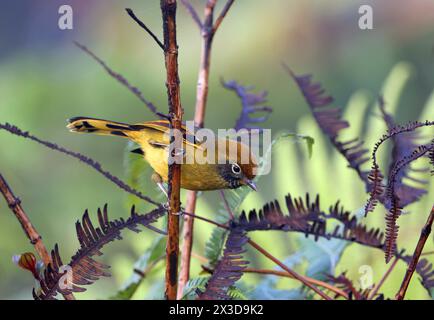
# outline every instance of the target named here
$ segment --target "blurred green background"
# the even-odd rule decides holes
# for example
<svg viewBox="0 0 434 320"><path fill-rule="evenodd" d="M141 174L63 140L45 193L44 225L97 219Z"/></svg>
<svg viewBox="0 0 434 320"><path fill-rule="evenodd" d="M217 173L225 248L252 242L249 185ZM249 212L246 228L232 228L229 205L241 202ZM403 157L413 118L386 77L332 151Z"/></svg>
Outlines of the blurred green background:
<svg viewBox="0 0 434 320"><path fill-rule="evenodd" d="M259 208L262 204L275 198L282 200L289 191L294 196L320 193L324 209L340 198L347 210L355 212L362 208L367 198L360 180L322 136L296 86L280 66L283 60L297 73L312 73L336 99L336 104L345 108L344 116L353 126L343 134L349 137L362 136L370 148L386 129L375 106L376 96L383 94L389 110L395 114L398 122L420 119L434 119L434 3L429 0L322 1L308 0L238 0L233 6L217 34L213 46L206 125L212 129L232 127L240 110L240 103L235 95L220 86L220 79L234 80L269 92L268 103L275 110L264 127L271 128L275 134L285 129L316 138L313 157L309 160L304 146L289 142L279 144L274 152L272 172L259 182L260 193L249 195L242 208ZM73 116L91 116L132 123L152 119L152 115L134 96L108 76L99 65L73 45L74 39L85 44L114 69L123 75L163 112L167 110L164 61L159 47L126 15L124 8L129 7L158 34L162 34L159 1L116 1L112 0L72 1L46 1L42 4L28 0L0 2L0 121L12 123L40 137L93 157L118 176L125 177L125 142L120 139L72 135L65 129L66 119ZM93 213L107 201L111 218L128 216L128 197L96 172L72 159L0 130L0 170L22 201L25 209L49 248L58 242L65 261L78 249L74 224L87 207ZM31 275L13 265L11 255L33 250L15 218L0 198L0 299L30 299L33 282ZM146 231L138 235L126 232L125 240L109 244L100 260L110 265L113 276L99 281L77 297L81 299L103 299L113 294L132 273L132 266L156 235ZM186 120L193 117L200 44L199 31L184 8L178 5L178 38L182 101ZM344 271L357 282L360 265L370 265L376 282L386 270L382 252L354 245L345 250L335 273ZM407 208L413 213L400 218L401 232L397 244L412 251L433 201L434 185L431 181L428 194L418 203ZM252 237L282 259L291 255L297 249L295 236L272 233L255 233ZM161 266L144 282L135 298L156 298L162 295L163 271ZM374 8L374 30L361 31L358 27L358 7L368 3ZM62 31L57 26L59 5L69 3L74 11L74 29ZM214 217L219 198L215 192L199 197L197 213ZM194 252L203 256L205 243L212 229L202 222L196 222ZM382 291L392 298L402 280L405 266L400 262ZM407 297L415 299L430 298L415 276ZM380 207L366 219L370 225L384 228L384 209ZM246 252L255 267L274 267L269 262L251 252ZM148 176L142 176L143 192L155 196L156 191ZM193 275L200 273L200 260L193 259ZM279 288L294 287L295 281L285 279ZM260 277L247 274L246 283L254 284ZM383 167L387 166L387 146L380 159ZM192 0L201 13L205 1ZM431 238L425 250L434 250ZM432 136L434 131L426 130L425 135Z"/></svg>

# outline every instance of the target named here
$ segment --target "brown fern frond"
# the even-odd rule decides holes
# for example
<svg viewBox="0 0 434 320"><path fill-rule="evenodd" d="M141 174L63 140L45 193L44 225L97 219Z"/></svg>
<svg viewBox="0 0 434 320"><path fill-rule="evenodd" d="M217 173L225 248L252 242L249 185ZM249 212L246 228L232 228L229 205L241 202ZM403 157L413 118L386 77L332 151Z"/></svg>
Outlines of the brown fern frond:
<svg viewBox="0 0 434 320"><path fill-rule="evenodd" d="M368 186L368 172L361 168L362 164L368 161L370 157L367 157L368 149L363 147L363 142L357 138L346 141L339 141L339 134L341 130L349 127L349 123L341 118L341 108L331 108L330 106L334 99L330 96L326 94L320 83L313 82L312 75L303 75L299 76L294 74L288 66L284 65L285 69L294 80L298 86L310 108L316 121L324 134L326 134L332 144L337 150L348 161L349 167L355 170L363 182Z"/></svg>
<svg viewBox="0 0 434 320"><path fill-rule="evenodd" d="M414 181L424 186L428 181L418 180L412 177L411 174L417 170L411 168L411 166L407 166L396 175L395 182L395 189L397 194L401 195L400 200L400 205L404 207L416 201L426 193L425 189L418 187L409 185L402 180L405 178ZM393 147L389 167L389 173L390 173L399 160L406 156L410 155L411 151L418 147L417 140L421 138L419 131L407 131L392 137ZM396 126L395 120L391 114L386 111L384 100L380 97L379 102L379 107L383 118L389 130L393 130ZM429 171L425 168L419 169L416 171Z"/></svg>
<svg viewBox="0 0 434 320"><path fill-rule="evenodd" d="M370 193L370 197L365 206L365 216L370 212L374 211L376 206L382 197L384 193L385 188L383 182L384 177L379 168L378 164L376 163L376 159L374 159L371 171L368 176Z"/></svg>
<svg viewBox="0 0 434 320"><path fill-rule="evenodd" d="M372 169L379 171L375 173L371 170L371 174L376 174L380 177L381 173L378 168L379 168L377 161L377 153L381 145L385 142L402 134L413 132L419 128L429 126L434 126L434 121L427 121L423 122L413 121L403 125L398 125L392 128L389 128L385 134L377 141L372 152ZM400 192L401 195L400 204L403 207L419 199L423 194L423 190L416 188L410 189L405 187L405 192ZM391 207L384 203L385 199L380 195L382 192L380 183L379 182L379 177L374 186L372 182L368 189L370 192L370 199L377 199L383 203L388 210ZM389 178L392 173L393 166L397 168L398 162L411 156L411 152L406 149L406 155L401 156L400 158L394 161L394 164L389 171ZM371 206L368 200L367 209ZM399 185L402 186L401 180L399 181ZM399 175L400 180L402 176ZM395 181L397 180L395 176Z"/></svg>
<svg viewBox="0 0 434 320"><path fill-rule="evenodd" d="M367 300L368 295L367 294L368 292L364 290L357 290L354 285L352 280L351 280L346 276L346 272L343 272L343 273L336 277L332 275L327 275L328 280L333 284L334 284L340 289L347 293L349 300Z"/></svg>
<svg viewBox="0 0 434 320"><path fill-rule="evenodd" d="M112 220L108 220L107 205L102 210L98 208L98 221L99 227L95 227L89 217L88 211L86 209L81 221L76 221L76 227L77 237L80 244L80 249L72 257L68 264L64 265L60 256L57 243L51 253L53 264L48 266L44 272L44 275L40 282L40 292L33 291L33 297L37 300L55 299L57 293L68 294L72 292L82 292L86 290L83 286L92 284L100 278L111 275L106 271L109 267L93 259L93 257L102 255L101 249L107 244L116 240L122 239L121 233L125 228L135 232L140 232L139 225L143 226L157 232L165 234L164 232L150 225L157 221L166 211L160 208L143 215L136 213L134 206L132 207L130 217L126 220L122 218Z"/></svg>
<svg viewBox="0 0 434 320"><path fill-rule="evenodd" d="M242 255L245 251L244 246L248 241L247 233L241 228L236 226L231 229L226 241L225 249L221 258L207 284L205 291L198 296L198 300L227 300L231 298L228 294L228 289L236 283L241 277L248 263L248 261L242 259Z"/></svg>
<svg viewBox="0 0 434 320"><path fill-rule="evenodd" d="M404 256L404 252L397 249L396 242L397 228L395 231L396 224L388 232L389 238L385 239L382 231L378 228L369 228L365 224L358 222L356 217L342 207L338 202L329 208L327 212L320 208L320 204L319 195L312 200L308 193L305 198L293 198L290 194L286 196L286 203L288 210L288 214L283 213L280 205L278 201L274 201L267 204L260 210L250 210L248 215L244 210L239 217L238 221L234 222L236 226L246 231L274 230L278 230L286 232L296 232L314 236L316 240L320 237L327 239L333 238L360 244L367 247L379 249L384 252L388 252L389 258L395 256L407 262L412 258ZM416 269L422 279L422 283L427 290L434 288L434 271L431 264L424 259L420 261ZM334 227L329 227L335 220L342 224ZM398 216L401 212L399 207L396 207L394 214ZM369 296L369 291L364 292L359 291L364 297ZM378 295L376 299L384 299L384 295Z"/></svg>
<svg viewBox="0 0 434 320"><path fill-rule="evenodd" d="M273 111L271 107L265 105L266 102L267 92L263 91L257 94L251 92L254 87L248 86L244 86L240 84L233 80L231 81L222 81L222 85L227 89L234 91L240 99L242 106L239 118L238 118L234 127L237 130L244 129L260 129L256 124L265 122L269 117Z"/></svg>
<svg viewBox="0 0 434 320"><path fill-rule="evenodd" d="M394 255L397 250L397 239L398 235L399 227L396 222L402 212L402 208L398 207L396 200L393 200L391 208L386 215L386 237L384 249L385 253L385 259L387 264Z"/></svg>
<svg viewBox="0 0 434 320"><path fill-rule="evenodd" d="M430 294L431 294L433 288L434 290L434 273L433 264L431 263L426 259L421 259L418 263L416 269L418 273L421 277L421 284L427 289Z"/></svg>
<svg viewBox="0 0 434 320"><path fill-rule="evenodd" d="M434 125L434 121L428 121L422 122L415 121L402 125L398 125L388 129L388 131L375 143L372 153L372 168L368 178L368 189L370 196L365 207L365 214L373 211L377 203L380 202L389 210L391 210L391 202L387 203L386 191L383 182L384 175L380 171L377 161L377 153L381 145L388 140L396 137L402 134L414 132L414 130L422 127ZM407 175L395 176L396 192L400 199L399 206L404 207L413 202L418 200L425 192L423 189L411 187L401 182L402 178ZM410 146L408 139L401 140L399 141L400 151L404 146ZM398 160L394 160L394 164L389 171L389 177L388 181L390 181L390 176L392 173L392 169L398 165ZM408 150L406 150L406 155L399 158L401 159L409 157Z"/></svg>
<svg viewBox="0 0 434 320"><path fill-rule="evenodd" d="M431 149L428 155L429 159L429 161L432 167L431 171L431 175L434 175L434 148L432 149Z"/></svg>
<svg viewBox="0 0 434 320"><path fill-rule="evenodd" d="M312 201L308 193L304 199L300 198L294 198L290 195L286 195L286 205L288 210L288 214L283 213L278 201L274 201L267 204L258 211L252 210L247 214L244 210L238 218L237 225L247 231L272 230L280 230L286 232L298 232L314 236L316 241L320 236L328 239L333 238L354 242L371 247L383 249L383 234L380 230L374 228L370 229L363 224L358 222L355 216L352 216L350 212L346 211L338 202L326 212L320 208L320 201L318 196ZM333 220L341 222L341 225L336 225L332 230L332 226Z"/></svg>
<svg viewBox="0 0 434 320"><path fill-rule="evenodd" d="M389 262L396 250L396 239L397 241L399 227L397 226L397 222L406 201L402 202L402 198L406 199L407 195L405 194L400 194L396 192L397 182L397 178L400 171L414 161L427 154L430 150L434 149L434 143L429 145L422 145L418 147L409 155L397 161L389 173L388 184L385 193L385 197L384 201L386 208L389 208L389 212L386 215L386 235L385 252L386 262Z"/></svg>

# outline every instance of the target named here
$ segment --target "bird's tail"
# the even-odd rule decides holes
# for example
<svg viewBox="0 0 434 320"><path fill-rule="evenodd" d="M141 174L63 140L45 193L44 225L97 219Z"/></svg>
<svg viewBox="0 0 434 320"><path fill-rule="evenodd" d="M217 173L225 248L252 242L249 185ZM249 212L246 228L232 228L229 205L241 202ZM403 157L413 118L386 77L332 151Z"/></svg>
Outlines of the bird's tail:
<svg viewBox="0 0 434 320"><path fill-rule="evenodd" d="M67 127L71 132L86 133L93 133L101 135L108 135L119 136L132 139L132 141L137 134L137 132L144 128L137 125L131 125L123 123L116 122L99 119L82 117L76 117L74 118L68 119L68 123Z"/></svg>

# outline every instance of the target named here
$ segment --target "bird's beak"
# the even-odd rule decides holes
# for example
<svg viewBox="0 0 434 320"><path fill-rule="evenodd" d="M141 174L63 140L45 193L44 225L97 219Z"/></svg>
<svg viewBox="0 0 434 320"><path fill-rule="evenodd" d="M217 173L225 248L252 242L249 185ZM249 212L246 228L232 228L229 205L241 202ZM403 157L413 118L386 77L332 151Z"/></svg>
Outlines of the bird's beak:
<svg viewBox="0 0 434 320"><path fill-rule="evenodd" d="M243 180L245 184L246 185L252 189L252 190L257 191L257 187L255 183L251 180L245 178L244 180L243 178Z"/></svg>

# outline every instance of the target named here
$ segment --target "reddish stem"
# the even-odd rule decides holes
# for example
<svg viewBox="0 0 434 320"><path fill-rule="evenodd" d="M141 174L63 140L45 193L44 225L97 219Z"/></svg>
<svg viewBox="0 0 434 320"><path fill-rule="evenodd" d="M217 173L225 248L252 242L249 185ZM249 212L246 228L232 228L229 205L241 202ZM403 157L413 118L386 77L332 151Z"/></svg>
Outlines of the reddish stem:
<svg viewBox="0 0 434 320"><path fill-rule="evenodd" d="M434 221L434 206L433 206L430 213L425 225L424 226L421 231L420 237L409 265L400 288L396 296L396 300L403 300L411 280L413 274L416 269L418 262L423 250L425 244L430 234L432 229L432 225Z"/></svg>
<svg viewBox="0 0 434 320"><path fill-rule="evenodd" d="M173 135L181 131L182 119L183 112L180 99L180 84L178 72L178 50L176 34L176 11L177 5L176 0L161 0L160 4L162 13L164 41L164 49L166 72L166 83L168 96L169 112L172 131L171 142L173 145L175 153L182 148L182 143L181 139L174 139ZM169 206L168 225L167 229L168 235L166 250L166 270L165 295L168 300L176 300L177 294L179 242L179 214L181 210L180 203L181 169L180 161L177 161L180 156L175 156L173 163L169 164L168 188L169 194Z"/></svg>

